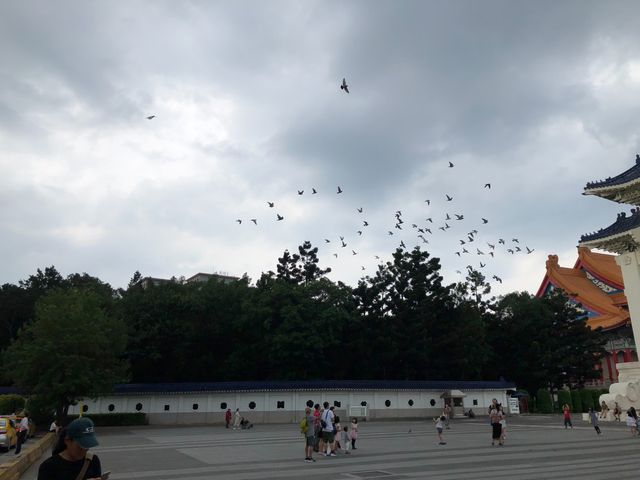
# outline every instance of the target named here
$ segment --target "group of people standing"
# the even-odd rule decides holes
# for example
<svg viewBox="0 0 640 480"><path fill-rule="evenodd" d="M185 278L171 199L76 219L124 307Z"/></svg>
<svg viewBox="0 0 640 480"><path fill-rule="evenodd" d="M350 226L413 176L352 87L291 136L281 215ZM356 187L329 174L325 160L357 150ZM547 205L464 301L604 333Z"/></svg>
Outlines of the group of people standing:
<svg viewBox="0 0 640 480"><path fill-rule="evenodd" d="M497 440L499 446L504 445L506 438L506 417L502 405L494 398L488 410L488 413L492 430L492 440L491 445L494 446Z"/></svg>
<svg viewBox="0 0 640 480"><path fill-rule="evenodd" d="M319 404L314 404L313 411L310 406L305 408L305 417L301 423L301 432L305 437L305 462L310 463L316 462L312 453L317 452L327 457L335 457L340 450L346 454L350 454L350 450L357 450L356 443L358 436L358 421L355 417L351 419L350 426L340 424L340 417L336 415L334 406L329 406L329 402L324 402L322 409Z"/></svg>

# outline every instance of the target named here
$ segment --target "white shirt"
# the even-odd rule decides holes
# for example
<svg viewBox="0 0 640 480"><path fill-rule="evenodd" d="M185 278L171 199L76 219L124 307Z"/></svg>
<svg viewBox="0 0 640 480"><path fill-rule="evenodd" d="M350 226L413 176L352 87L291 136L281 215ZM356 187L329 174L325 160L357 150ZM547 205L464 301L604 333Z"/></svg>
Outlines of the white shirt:
<svg viewBox="0 0 640 480"><path fill-rule="evenodd" d="M323 429L323 431L333 432L334 413L331 410L327 409L323 414L321 418L326 422L326 426Z"/></svg>
<svg viewBox="0 0 640 480"><path fill-rule="evenodd" d="M20 422L19 429L22 431L28 431L29 428L28 419L27 417L23 417Z"/></svg>

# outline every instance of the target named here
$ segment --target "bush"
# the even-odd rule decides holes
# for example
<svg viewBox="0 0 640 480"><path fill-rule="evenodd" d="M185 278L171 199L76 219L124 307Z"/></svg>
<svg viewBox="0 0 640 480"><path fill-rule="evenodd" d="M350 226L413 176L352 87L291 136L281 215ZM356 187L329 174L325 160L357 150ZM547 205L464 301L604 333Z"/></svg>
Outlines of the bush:
<svg viewBox="0 0 640 480"><path fill-rule="evenodd" d="M558 393L558 409L561 413L562 411L563 405L566 404L568 405L571 411L573 411L572 401L571 396L571 392L568 390L559 390Z"/></svg>
<svg viewBox="0 0 640 480"><path fill-rule="evenodd" d="M601 394L606 393L608 393L608 391L603 391L599 389L600 390L591 390L592 398L593 405L595 406L597 410L600 410L600 402L599 398Z"/></svg>
<svg viewBox="0 0 640 480"><path fill-rule="evenodd" d="M25 398L20 395L14 394L7 394L5 395L0 395L0 415L9 415L13 413L19 413L24 409L25 405Z"/></svg>
<svg viewBox="0 0 640 480"><path fill-rule="evenodd" d="M145 413L115 413L113 414L90 414L84 415L93 421L96 426L130 426L147 425L148 421ZM79 417L77 415L69 415L68 418L69 422Z"/></svg>
<svg viewBox="0 0 640 480"><path fill-rule="evenodd" d="M39 427L48 429L55 416L55 410L42 396L34 395L27 400L26 407L29 416L38 428Z"/></svg>
<svg viewBox="0 0 640 480"><path fill-rule="evenodd" d="M599 404L598 402L594 406L592 391L584 389L580 390L580 394L582 403L583 412L588 412L589 408L594 408L597 412Z"/></svg>
<svg viewBox="0 0 640 480"><path fill-rule="evenodd" d="M550 392L546 389L539 389L536 396L537 400L537 412L546 414L554 412L553 411L551 397Z"/></svg>
<svg viewBox="0 0 640 480"><path fill-rule="evenodd" d="M584 412L583 411L583 410L580 392L577 390L571 390L571 396L573 408L573 412L578 413Z"/></svg>

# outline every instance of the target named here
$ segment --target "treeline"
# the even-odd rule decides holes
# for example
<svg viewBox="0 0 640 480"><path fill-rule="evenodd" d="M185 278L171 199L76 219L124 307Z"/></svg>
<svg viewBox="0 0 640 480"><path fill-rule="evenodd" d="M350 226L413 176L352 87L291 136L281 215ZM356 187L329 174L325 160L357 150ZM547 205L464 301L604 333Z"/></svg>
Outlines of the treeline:
<svg viewBox="0 0 640 480"><path fill-rule="evenodd" d="M594 367L604 341L600 331L590 331L578 310L559 293L539 300L527 293L512 293L498 299L490 298L490 287L480 272L470 270L464 282L444 285L439 260L416 247L412 252L399 249L373 275L362 279L356 287L330 281L319 264L316 248L306 241L294 254L287 252L278 260L276 271L264 273L252 287L248 278L227 284L220 282L185 284L175 282L142 289L138 271L126 289L116 289L88 274L73 274L64 279L52 266L17 284L0 287L0 326L4 384L16 384L35 391L49 392L57 381L56 394L59 409L70 399L90 394L86 389L108 388L110 382L166 382L285 379L494 379L504 378L529 391L568 384L577 387L599 375ZM86 383L69 388L68 372L55 374L70 362L86 362ZM106 381L96 386L90 382L101 374Z"/></svg>

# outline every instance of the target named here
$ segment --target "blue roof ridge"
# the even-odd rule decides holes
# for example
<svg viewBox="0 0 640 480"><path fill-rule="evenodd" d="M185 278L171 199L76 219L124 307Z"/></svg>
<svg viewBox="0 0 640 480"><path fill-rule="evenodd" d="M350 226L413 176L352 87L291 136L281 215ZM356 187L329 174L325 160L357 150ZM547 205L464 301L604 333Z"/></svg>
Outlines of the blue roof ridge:
<svg viewBox="0 0 640 480"><path fill-rule="evenodd" d="M614 177L608 177L604 180L595 181L587 183L584 189L585 190L619 185L630 182L634 180L640 179L640 155L636 154L636 160L633 166L624 172Z"/></svg>

